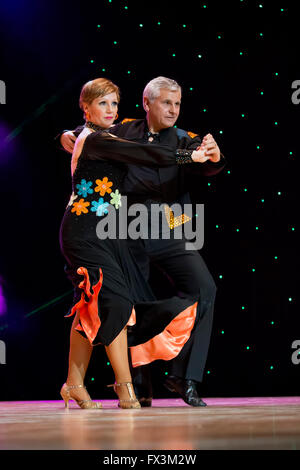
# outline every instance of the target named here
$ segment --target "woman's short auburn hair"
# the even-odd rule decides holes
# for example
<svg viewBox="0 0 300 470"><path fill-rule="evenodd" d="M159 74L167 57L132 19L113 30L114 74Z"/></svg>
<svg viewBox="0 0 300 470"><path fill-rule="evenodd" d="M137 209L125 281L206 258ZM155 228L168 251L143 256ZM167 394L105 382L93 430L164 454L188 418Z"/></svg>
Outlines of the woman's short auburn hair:
<svg viewBox="0 0 300 470"><path fill-rule="evenodd" d="M105 78L98 78L88 82L83 86L80 94L79 103L80 108L83 110L83 104L92 104L93 100L99 97L102 97L108 94L115 92L117 96L118 102L120 101L120 92L119 87L109 80Z"/></svg>

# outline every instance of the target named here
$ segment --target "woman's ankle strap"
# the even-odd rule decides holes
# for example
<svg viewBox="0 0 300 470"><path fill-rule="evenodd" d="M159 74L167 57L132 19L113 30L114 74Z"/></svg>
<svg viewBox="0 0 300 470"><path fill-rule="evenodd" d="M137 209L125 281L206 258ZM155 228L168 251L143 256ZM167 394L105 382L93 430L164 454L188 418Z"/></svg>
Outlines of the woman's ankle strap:
<svg viewBox="0 0 300 470"><path fill-rule="evenodd" d="M66 387L67 385L68 389L82 388L86 388L85 385L80 384L76 385L68 385L66 382Z"/></svg>

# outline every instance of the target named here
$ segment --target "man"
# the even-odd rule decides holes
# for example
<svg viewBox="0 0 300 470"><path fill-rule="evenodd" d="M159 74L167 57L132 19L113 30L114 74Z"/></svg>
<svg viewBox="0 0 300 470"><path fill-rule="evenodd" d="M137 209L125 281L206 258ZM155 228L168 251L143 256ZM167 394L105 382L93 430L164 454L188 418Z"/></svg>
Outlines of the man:
<svg viewBox="0 0 300 470"><path fill-rule="evenodd" d="M135 120L127 119L111 128L111 132L120 137L140 142L157 143L170 146L175 149L196 149L200 146L205 149L205 155L210 157L209 161L196 165L185 165L160 169L140 167L128 164L128 172L125 178L123 194L127 196L129 204L137 202L142 203L151 211L153 204L168 204L178 203L182 206L191 202L186 187L186 181L190 172L208 176L217 174L225 167L225 160L216 142L211 134L206 135L202 141L198 135L178 129L174 127L180 112L181 96L181 87L173 80L163 77L157 77L148 83L143 92L143 104L147 118ZM159 239L150 239L129 240L132 250L145 276L149 278L149 264L154 261L171 277L177 290L187 295L197 295L198 301L197 317L191 336L177 357L170 362L170 373L165 383L167 388L178 393L186 403L192 406L207 406L198 394L197 384L202 382L211 335L216 286L198 250L186 250L186 240L173 237L169 239L163 238L161 229ZM148 365L132 369L134 388L142 406L152 406L152 389ZM61 143L65 150L72 152L75 139L73 132L66 132L61 137ZM149 189L157 198L149 200ZM149 232L151 235L151 217L149 217ZM183 214L179 223L186 223Z"/></svg>

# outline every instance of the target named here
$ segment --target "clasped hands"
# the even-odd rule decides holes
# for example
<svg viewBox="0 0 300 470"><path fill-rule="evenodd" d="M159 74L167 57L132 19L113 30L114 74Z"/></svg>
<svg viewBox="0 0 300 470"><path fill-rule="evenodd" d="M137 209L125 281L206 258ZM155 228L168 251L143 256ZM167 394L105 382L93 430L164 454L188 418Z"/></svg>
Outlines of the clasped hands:
<svg viewBox="0 0 300 470"><path fill-rule="evenodd" d="M221 155L220 150L216 142L211 134L207 134L203 139L201 145L196 148L192 155L192 158L194 162L201 163L205 162L208 160L212 161L212 162L216 163L220 161Z"/></svg>

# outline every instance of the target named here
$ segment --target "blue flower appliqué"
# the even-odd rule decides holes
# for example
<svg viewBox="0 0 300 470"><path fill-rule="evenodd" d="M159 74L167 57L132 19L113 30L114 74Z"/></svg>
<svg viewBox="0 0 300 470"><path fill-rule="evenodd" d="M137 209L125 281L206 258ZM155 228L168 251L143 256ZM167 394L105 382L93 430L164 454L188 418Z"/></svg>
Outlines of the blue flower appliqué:
<svg viewBox="0 0 300 470"><path fill-rule="evenodd" d="M106 208L110 205L109 204L108 202L104 202L104 200L101 196L98 201L92 201L92 206L90 210L93 212L97 212L96 213L97 216L101 216L108 213L108 209Z"/></svg>
<svg viewBox="0 0 300 470"><path fill-rule="evenodd" d="M93 183L91 181L87 182L85 181L87 180L83 179L81 180L81 184L77 184L76 186L78 190L78 194L84 197L87 197L88 194L92 194L94 191L91 187Z"/></svg>

